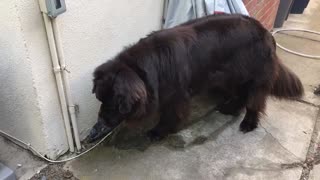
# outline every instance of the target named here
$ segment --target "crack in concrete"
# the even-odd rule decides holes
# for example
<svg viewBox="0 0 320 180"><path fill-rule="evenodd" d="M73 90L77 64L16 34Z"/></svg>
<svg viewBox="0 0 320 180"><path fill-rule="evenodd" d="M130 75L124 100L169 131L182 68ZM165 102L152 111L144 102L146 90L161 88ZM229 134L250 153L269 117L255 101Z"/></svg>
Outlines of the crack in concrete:
<svg viewBox="0 0 320 180"><path fill-rule="evenodd" d="M315 123L313 130L312 136L310 142L309 148L305 159L303 162L297 162L286 164L281 164L282 169L289 169L293 168L302 167L302 172L300 178L300 180L305 180L309 179L310 172L313 168L314 165L319 164L320 164L320 148L318 148L318 146L320 142L320 110L319 106L316 105L305 101L299 101L299 102L317 107L319 108ZM279 144L279 145L285 149L297 158L299 159L299 158L281 144L265 127L260 124L260 125L265 131L267 133L276 140ZM265 121L266 123L270 125L269 123Z"/></svg>
<svg viewBox="0 0 320 180"><path fill-rule="evenodd" d="M320 143L320 107L312 103L302 100L296 100L296 101L319 108L312 134L308 151L305 160L302 162L296 162L288 164L281 164L282 168L287 169L295 168L298 167L302 167L302 174L301 172L300 180L305 180L309 179L310 171L312 170L314 165L319 164L320 164L320 148L318 148L318 144ZM260 125L265 131L267 133L275 139L279 144L279 145L285 149L297 158L299 159L299 158L281 144L265 127L260 124ZM265 121L265 122L271 126L268 122Z"/></svg>
<svg viewBox="0 0 320 180"><path fill-rule="evenodd" d="M292 163L285 163L281 164L281 168L284 169L290 169L299 167L303 167L304 165L304 163L302 162L294 162Z"/></svg>
<svg viewBox="0 0 320 180"><path fill-rule="evenodd" d="M272 133L270 133L260 122L260 126L264 129L266 133L272 137L280 146L288 152L290 152L288 153L292 155L297 159L301 159L293 153L283 145L282 145L276 137L274 137ZM269 125L270 126L271 126L266 120L265 123Z"/></svg>
<svg viewBox="0 0 320 180"><path fill-rule="evenodd" d="M320 148L319 150L318 145L320 142L320 108L319 108L315 123L313 130L312 136L311 138L309 147L306 158L304 162L304 164L301 176L300 175L300 180L305 180L309 179L310 172L313 168L313 167L316 163L320 163L320 157L317 158L317 154L319 154L320 152Z"/></svg>
<svg viewBox="0 0 320 180"><path fill-rule="evenodd" d="M320 108L320 105L317 105L315 104L302 99L291 99L300 103L306 104L317 108Z"/></svg>

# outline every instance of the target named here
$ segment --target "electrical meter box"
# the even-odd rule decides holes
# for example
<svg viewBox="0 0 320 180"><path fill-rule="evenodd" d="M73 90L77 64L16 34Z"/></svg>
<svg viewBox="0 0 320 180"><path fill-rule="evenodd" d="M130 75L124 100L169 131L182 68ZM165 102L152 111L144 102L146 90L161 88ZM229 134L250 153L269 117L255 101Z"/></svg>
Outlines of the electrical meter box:
<svg viewBox="0 0 320 180"><path fill-rule="evenodd" d="M66 12L66 7L65 0L39 0L40 2L40 7L42 12L46 13L49 17L54 18L63 13Z"/></svg>

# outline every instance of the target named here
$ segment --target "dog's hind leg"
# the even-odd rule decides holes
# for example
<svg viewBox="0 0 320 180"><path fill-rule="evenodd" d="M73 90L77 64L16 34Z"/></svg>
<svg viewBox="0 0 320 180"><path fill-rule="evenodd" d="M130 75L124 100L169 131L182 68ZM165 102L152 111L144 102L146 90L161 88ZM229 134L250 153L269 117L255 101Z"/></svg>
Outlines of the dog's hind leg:
<svg viewBox="0 0 320 180"><path fill-rule="evenodd" d="M244 108L247 101L247 99L246 95L241 96L241 95L238 97L232 97L227 101L217 105L217 107L215 109L221 113L227 115L238 116Z"/></svg>
<svg viewBox="0 0 320 180"><path fill-rule="evenodd" d="M245 107L247 103L248 99L248 92L250 88L251 82L249 81L240 85L234 82L230 76L228 78L228 73L220 71L216 71L215 73L210 73L209 75L209 79L212 87L218 89L219 89L220 95L223 96L223 102L218 104L216 108L215 109L224 114L229 115L238 116Z"/></svg>
<svg viewBox="0 0 320 180"><path fill-rule="evenodd" d="M160 120L156 126L147 133L148 137L152 140L159 140L165 137L169 134L174 133L176 133L181 127L183 121L187 120L189 113L190 103L190 99L188 94L186 93L176 93L171 99L160 107Z"/></svg>
<svg viewBox="0 0 320 180"><path fill-rule="evenodd" d="M250 90L251 92L252 81L248 81L248 82L242 84L237 87L235 87L235 93L231 96L230 96L229 100L223 103L219 104L215 109L224 114L236 116L240 115L241 111L245 108L249 100Z"/></svg>
<svg viewBox="0 0 320 180"><path fill-rule="evenodd" d="M264 113L266 105L266 102L267 94L265 89L260 89L250 94L250 97L246 106L246 114L243 120L240 125L240 130L245 133L254 130L258 125L260 115Z"/></svg>

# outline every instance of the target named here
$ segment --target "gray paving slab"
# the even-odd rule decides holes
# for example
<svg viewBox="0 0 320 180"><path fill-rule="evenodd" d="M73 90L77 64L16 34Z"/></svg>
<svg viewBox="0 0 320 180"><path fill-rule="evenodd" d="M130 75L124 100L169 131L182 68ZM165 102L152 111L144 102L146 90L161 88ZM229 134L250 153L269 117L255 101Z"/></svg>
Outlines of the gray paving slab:
<svg viewBox="0 0 320 180"><path fill-rule="evenodd" d="M320 165L315 165L311 171L309 176L309 180L319 180L320 178Z"/></svg>
<svg viewBox="0 0 320 180"><path fill-rule="evenodd" d="M261 123L261 127L265 128L267 132L275 138L283 147L287 149L299 159L304 162L308 150L316 119L318 111L318 108L313 106L298 102L292 101L282 101L269 99L267 107L266 116L263 117Z"/></svg>

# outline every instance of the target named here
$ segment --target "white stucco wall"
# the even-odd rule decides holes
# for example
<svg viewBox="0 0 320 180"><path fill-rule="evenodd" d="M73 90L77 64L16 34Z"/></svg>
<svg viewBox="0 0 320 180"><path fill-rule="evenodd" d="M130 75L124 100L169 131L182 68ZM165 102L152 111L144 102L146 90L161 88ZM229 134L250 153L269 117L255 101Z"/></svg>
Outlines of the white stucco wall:
<svg viewBox="0 0 320 180"><path fill-rule="evenodd" d="M68 146L57 91L44 25L37 0L0 0L0 116L0 129L32 145L41 153L51 158L55 158L68 150ZM70 75L71 91L75 104L79 105L80 110L77 116L81 138L85 136L96 121L99 103L91 93L93 69L115 55L125 46L136 41L151 31L160 29L163 6L163 0L152 1L148 0L123 0L119 1L111 0L66 0L67 12L58 17L57 20L60 31L65 58Z"/></svg>
<svg viewBox="0 0 320 180"><path fill-rule="evenodd" d="M54 79L44 26L42 20L38 4L36 0L1 0L0 5L0 88L0 129L15 136L20 139L31 144L43 154L53 159L68 149L58 97Z"/></svg>
<svg viewBox="0 0 320 180"><path fill-rule="evenodd" d="M79 130L82 138L86 135L91 126L96 122L99 103L91 93L92 83L92 75L94 68L112 57L125 46L136 41L151 31L160 29L163 7L163 0L121 0L117 1L113 0L68 0L66 2L67 12L57 18L58 23L61 34L62 44L64 50L67 67L70 71L71 89L75 104L79 105L80 111L78 115Z"/></svg>

